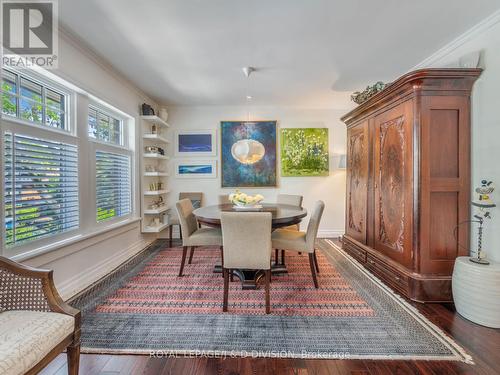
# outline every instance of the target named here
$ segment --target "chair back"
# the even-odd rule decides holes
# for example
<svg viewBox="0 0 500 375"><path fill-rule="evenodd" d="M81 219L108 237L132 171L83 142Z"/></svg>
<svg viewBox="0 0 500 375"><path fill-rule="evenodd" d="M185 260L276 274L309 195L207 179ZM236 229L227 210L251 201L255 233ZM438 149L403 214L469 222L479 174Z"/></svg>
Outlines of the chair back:
<svg viewBox="0 0 500 375"><path fill-rule="evenodd" d="M272 248L271 244L272 214L269 212L221 212L221 221L223 241L223 267L229 269L246 269L269 270L271 266L271 256Z"/></svg>
<svg viewBox="0 0 500 375"><path fill-rule="evenodd" d="M221 204L231 204L230 200L229 199L229 195L227 194L220 194L218 197L218 203Z"/></svg>
<svg viewBox="0 0 500 375"><path fill-rule="evenodd" d="M190 199L183 199L175 203L176 207L179 218L179 222L181 227L183 241L191 236L191 234L195 232L198 228L198 224L195 216L193 213L194 208Z"/></svg>
<svg viewBox="0 0 500 375"><path fill-rule="evenodd" d="M295 206L302 207L303 197L304 196L299 195L279 194L278 193L277 199L277 203L280 204L285 204Z"/></svg>
<svg viewBox="0 0 500 375"><path fill-rule="evenodd" d="M320 200L315 203L314 209L309 221L306 234L306 244L307 248L310 252L314 252L314 247L321 219L324 209L325 205L323 201Z"/></svg>
<svg viewBox="0 0 500 375"><path fill-rule="evenodd" d="M198 208L202 206L203 194L202 192L182 192L180 193L179 194L179 200L186 199L187 199L191 200L192 206L193 204L194 209Z"/></svg>

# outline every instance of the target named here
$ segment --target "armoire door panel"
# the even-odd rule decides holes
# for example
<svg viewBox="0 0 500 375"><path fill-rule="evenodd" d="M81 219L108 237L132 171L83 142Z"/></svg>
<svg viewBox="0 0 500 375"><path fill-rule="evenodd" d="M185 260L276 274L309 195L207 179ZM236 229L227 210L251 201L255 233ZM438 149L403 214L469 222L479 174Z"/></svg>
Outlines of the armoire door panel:
<svg viewBox="0 0 500 375"><path fill-rule="evenodd" d="M413 151L412 138L412 106L410 100L384 113L375 117L375 142L374 157L375 161L374 174L375 187L374 212L375 216L374 241L375 248L391 258L406 266L411 268L412 250L412 237L413 195L412 191L413 179L412 155Z"/></svg>
<svg viewBox="0 0 500 375"><path fill-rule="evenodd" d="M420 272L426 274L451 274L456 256L467 255L467 248L469 244L469 227L467 223L469 219L470 181L470 143L469 98L465 97L449 96L437 97L426 97L422 100L421 145L421 218L420 245L421 259Z"/></svg>
<svg viewBox="0 0 500 375"><path fill-rule="evenodd" d="M348 166L347 169L347 189L348 193L346 197L346 234L360 242L366 245L367 211L367 193L369 152L368 123L364 122L348 130L347 159Z"/></svg>

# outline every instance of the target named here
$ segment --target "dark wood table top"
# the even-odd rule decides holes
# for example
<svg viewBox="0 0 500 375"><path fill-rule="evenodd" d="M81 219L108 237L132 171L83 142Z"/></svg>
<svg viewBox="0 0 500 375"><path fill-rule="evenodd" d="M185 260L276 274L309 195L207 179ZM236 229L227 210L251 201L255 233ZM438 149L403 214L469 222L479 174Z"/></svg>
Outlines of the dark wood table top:
<svg viewBox="0 0 500 375"><path fill-rule="evenodd" d="M221 212L272 212L272 224L273 228L277 228L300 223L302 219L307 215L307 210L303 208L295 206L282 204L274 204L262 203L263 208L257 211L243 211L234 209L232 204L214 205L202 207L194 210L193 213L195 215L199 222L205 225L216 227L221 227L220 218Z"/></svg>

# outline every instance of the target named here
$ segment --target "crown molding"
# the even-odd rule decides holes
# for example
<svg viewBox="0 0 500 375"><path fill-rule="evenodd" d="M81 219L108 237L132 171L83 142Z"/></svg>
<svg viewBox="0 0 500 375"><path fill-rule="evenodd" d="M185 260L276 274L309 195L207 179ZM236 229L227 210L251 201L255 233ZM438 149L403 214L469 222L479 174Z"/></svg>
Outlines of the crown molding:
<svg viewBox="0 0 500 375"><path fill-rule="evenodd" d="M415 70L431 66L444 57L448 55L469 41L485 32L500 22L500 9L495 12L468 30L438 50L430 56L412 68L411 70Z"/></svg>
<svg viewBox="0 0 500 375"><path fill-rule="evenodd" d="M146 93L140 89L124 75L121 73L110 63L98 53L85 41L82 38L59 23L59 37L63 38L79 51L90 59L114 78L138 95L144 101L152 104L158 107L158 102Z"/></svg>

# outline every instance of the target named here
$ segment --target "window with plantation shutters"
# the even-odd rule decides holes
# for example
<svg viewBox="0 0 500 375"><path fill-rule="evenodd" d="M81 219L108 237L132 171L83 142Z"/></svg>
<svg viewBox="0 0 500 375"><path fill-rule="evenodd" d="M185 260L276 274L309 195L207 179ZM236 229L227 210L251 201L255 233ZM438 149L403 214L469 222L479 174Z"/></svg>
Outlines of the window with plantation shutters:
<svg viewBox="0 0 500 375"><path fill-rule="evenodd" d="M4 192L5 228L5 243L7 247L32 241L48 236L79 228L78 170L78 153L77 146L60 142L13 133L7 132L4 138Z"/></svg>
<svg viewBox="0 0 500 375"><path fill-rule="evenodd" d="M113 218L127 215L131 213L131 160L129 155L115 153L98 150L96 152L96 191L97 221L99 222Z"/></svg>

